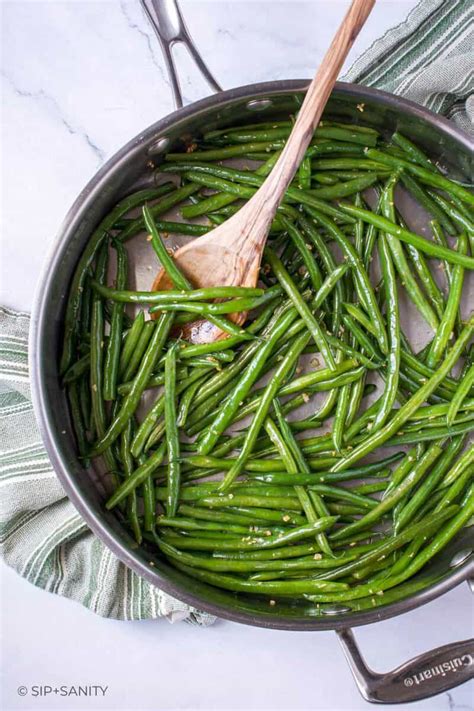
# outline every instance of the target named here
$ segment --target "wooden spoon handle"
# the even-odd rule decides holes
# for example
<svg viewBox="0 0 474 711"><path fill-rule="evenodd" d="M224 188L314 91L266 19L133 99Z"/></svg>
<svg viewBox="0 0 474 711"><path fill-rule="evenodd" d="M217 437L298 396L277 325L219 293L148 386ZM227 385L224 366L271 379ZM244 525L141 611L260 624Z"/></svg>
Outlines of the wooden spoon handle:
<svg viewBox="0 0 474 711"><path fill-rule="evenodd" d="M295 124L280 158L274 168L281 171L278 180L278 196L275 200L280 201L296 172L313 135L333 88L343 64L355 40L368 17L374 5L376 0L353 0L351 5L329 47L317 72L308 89L302 106L298 114Z"/></svg>
<svg viewBox="0 0 474 711"><path fill-rule="evenodd" d="M338 30L308 90L294 126L280 157L265 182L243 209L244 213L257 214L257 219L253 219L253 234L265 239L269 226L289 184L294 177L313 135L341 68L356 38L374 6L376 0L353 0L351 5ZM255 209L258 202L259 209Z"/></svg>

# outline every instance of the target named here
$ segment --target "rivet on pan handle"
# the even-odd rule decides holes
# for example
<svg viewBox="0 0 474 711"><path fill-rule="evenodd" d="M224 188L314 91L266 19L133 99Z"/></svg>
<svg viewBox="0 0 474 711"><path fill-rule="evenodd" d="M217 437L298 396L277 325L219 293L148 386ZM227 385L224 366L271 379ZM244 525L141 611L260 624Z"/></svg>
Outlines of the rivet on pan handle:
<svg viewBox="0 0 474 711"><path fill-rule="evenodd" d="M207 83L214 92L218 92L222 90L200 55L188 31L176 0L141 0L142 5L151 24L160 42L168 72L176 108L181 108L183 104L183 99L177 71L172 52L173 45L177 43L184 44Z"/></svg>
<svg viewBox="0 0 474 711"><path fill-rule="evenodd" d="M377 673L371 670L364 661L351 629L344 629L337 632L346 657L360 692L365 699L372 703L389 704L418 701L448 690L474 677L474 639L456 642L438 648L422 654L405 663L396 669L386 673Z"/></svg>

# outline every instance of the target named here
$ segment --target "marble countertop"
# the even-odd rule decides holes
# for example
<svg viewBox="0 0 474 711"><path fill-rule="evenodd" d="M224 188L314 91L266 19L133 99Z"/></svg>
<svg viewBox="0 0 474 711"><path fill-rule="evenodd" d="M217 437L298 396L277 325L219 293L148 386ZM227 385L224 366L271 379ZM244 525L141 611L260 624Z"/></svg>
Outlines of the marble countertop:
<svg viewBox="0 0 474 711"><path fill-rule="evenodd" d="M0 304L30 311L42 263L68 207L99 166L132 136L173 109L169 86L159 47L137 1L79 0L2 1L3 23L2 210ZM122 623L99 618L74 603L37 590L4 567L2 576L3 634L3 709L214 709L317 709L336 711L370 708L358 695L334 633L282 633L221 622L206 630L165 622ZM208 65L225 88L271 79L311 77L349 0L224 1L182 0L181 5L191 32ZM356 631L369 663L379 670L388 669L429 648L467 637L472 604L465 584L435 602L399 618ZM349 59L348 64L386 30L404 19L417 0L379 0ZM101 684L109 687L105 698L35 698L17 695L18 686L36 684ZM472 686L466 685L412 707L432 711L474 709ZM177 51L187 101L204 96L206 91L185 53Z"/></svg>

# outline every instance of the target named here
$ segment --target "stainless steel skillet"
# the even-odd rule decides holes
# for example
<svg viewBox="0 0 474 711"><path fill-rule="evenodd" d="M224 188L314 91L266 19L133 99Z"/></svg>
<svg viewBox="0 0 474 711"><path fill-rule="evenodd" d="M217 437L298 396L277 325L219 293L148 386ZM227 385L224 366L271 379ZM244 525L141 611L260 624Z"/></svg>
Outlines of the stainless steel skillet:
<svg viewBox="0 0 474 711"><path fill-rule="evenodd" d="M148 16L154 27L163 49L178 110L149 127L132 140L104 165L80 194L68 214L48 259L36 297L30 343L32 387L35 409L49 456L68 495L90 527L121 560L141 576L183 601L227 619L257 626L289 630L337 630L361 693L371 702L394 703L418 700L446 690L474 676L474 641L457 642L427 653L386 674L377 674L368 669L359 652L350 628L402 614L439 596L456 585L474 576L473 541L472 527L466 530L416 578L430 582L415 594L406 593L397 600L374 609L355 611L348 607L327 607L317 611L307 603L292 604L284 603L271 607L257 599L245 598L199 583L159 560L151 558L150 552L135 547L127 532L113 515L103 512L101 490L78 461L65 395L59 383L58 363L65 303L71 278L78 259L93 229L114 203L138 187L152 183L154 177L149 162L159 163L161 155L187 136L232 124L272 120L297 110L308 82L304 80L269 82L222 91L197 52L187 31L175 0L143 0ZM325 114L356 122L362 121L387 132L397 129L413 138L452 175L472 179L473 144L466 135L449 122L402 98L360 86L338 83ZM184 42L215 94L184 108L171 50L175 42Z"/></svg>

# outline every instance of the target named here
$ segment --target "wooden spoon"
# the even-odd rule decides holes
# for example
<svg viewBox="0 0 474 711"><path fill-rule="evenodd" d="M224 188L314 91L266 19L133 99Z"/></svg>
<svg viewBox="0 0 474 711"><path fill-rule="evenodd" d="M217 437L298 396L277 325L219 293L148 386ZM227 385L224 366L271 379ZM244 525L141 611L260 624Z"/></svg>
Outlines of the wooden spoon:
<svg viewBox="0 0 474 711"><path fill-rule="evenodd" d="M375 0L353 0L308 90L292 131L278 160L263 184L249 201L232 217L207 234L194 240L177 250L174 256L179 267L196 288L228 285L254 287L257 283L260 264L270 225L289 185L295 175L313 135L343 63L357 36L375 4ZM220 329L205 321L199 321L184 329L183 336L194 342L207 343L227 336ZM153 291L166 290L173 287L164 270L160 270L152 287ZM233 314L233 320L243 324L246 314Z"/></svg>

